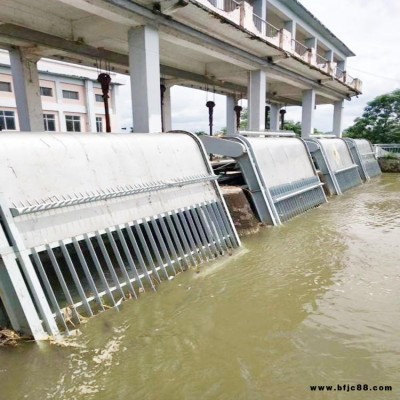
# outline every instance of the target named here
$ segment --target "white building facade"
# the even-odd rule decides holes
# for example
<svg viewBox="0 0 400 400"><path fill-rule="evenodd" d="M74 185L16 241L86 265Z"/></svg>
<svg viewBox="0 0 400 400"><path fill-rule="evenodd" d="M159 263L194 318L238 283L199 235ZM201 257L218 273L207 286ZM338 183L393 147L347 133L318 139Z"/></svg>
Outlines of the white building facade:
<svg viewBox="0 0 400 400"><path fill-rule="evenodd" d="M104 104L101 87L97 80L97 73L95 69L77 65L73 65L54 60L42 59L38 64L39 87L43 120L43 127L44 131L76 132L106 132ZM0 128L4 131L17 131L21 130L18 111L15 86L10 65L9 54L5 51L0 51ZM118 90L120 85L117 81L117 74L111 73L112 81L110 92L109 104L110 118L112 131L116 132L120 131L120 124L117 103Z"/></svg>

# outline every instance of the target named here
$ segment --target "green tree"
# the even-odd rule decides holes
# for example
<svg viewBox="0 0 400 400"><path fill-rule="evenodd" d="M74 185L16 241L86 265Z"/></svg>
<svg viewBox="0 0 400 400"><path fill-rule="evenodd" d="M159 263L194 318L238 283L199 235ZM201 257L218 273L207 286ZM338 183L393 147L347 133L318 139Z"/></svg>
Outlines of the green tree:
<svg viewBox="0 0 400 400"><path fill-rule="evenodd" d="M344 133L345 136L353 138L365 138L369 140L373 143L400 143L400 88L390 93L379 96L367 104L361 117L356 119L354 125L348 128Z"/></svg>
<svg viewBox="0 0 400 400"><path fill-rule="evenodd" d="M301 136L301 124L300 122L296 122L292 120L288 120L284 122L284 130L291 131L293 131L297 136Z"/></svg>

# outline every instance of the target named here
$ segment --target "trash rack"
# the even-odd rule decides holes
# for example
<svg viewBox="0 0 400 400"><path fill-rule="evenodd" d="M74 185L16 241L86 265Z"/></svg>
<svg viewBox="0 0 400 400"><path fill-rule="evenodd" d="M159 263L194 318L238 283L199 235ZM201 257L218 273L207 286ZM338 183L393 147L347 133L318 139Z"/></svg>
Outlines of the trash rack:
<svg viewBox="0 0 400 400"><path fill-rule="evenodd" d="M246 191L250 196L258 217L265 224L278 225L302 213L327 201L320 181L304 141L298 138L292 133L270 132L241 132L241 135L229 136L222 138L200 136L208 153L221 155L234 158L239 166L246 183Z"/></svg>
<svg viewBox="0 0 400 400"><path fill-rule="evenodd" d="M375 153L371 144L368 140L364 139L360 139L344 138L349 148L355 162L357 163L360 176L364 182L368 181L372 178L378 176L382 174L378 161L376 160Z"/></svg>
<svg viewBox="0 0 400 400"><path fill-rule="evenodd" d="M223 254L240 245L238 237L201 143L195 136L186 133L152 134L0 133L0 302L13 329L32 335L37 340L73 330L81 321L111 307L117 308L123 299L138 297L141 292L154 289L161 280L169 280L180 271Z"/></svg>
<svg viewBox="0 0 400 400"><path fill-rule="evenodd" d="M344 139L333 136L327 135L304 139L316 166L322 175L322 179L325 183L330 195L340 195L344 192L354 187L363 184L358 170L358 166L354 161L349 149Z"/></svg>

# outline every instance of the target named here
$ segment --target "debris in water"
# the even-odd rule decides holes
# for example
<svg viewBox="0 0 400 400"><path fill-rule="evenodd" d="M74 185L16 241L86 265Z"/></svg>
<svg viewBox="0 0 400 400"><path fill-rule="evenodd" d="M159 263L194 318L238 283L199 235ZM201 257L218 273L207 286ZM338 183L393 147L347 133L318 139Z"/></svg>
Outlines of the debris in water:
<svg viewBox="0 0 400 400"><path fill-rule="evenodd" d="M0 346L17 346L17 345L19 341L29 339L26 337L20 336L18 333L12 330L8 329L1 329L0 327Z"/></svg>

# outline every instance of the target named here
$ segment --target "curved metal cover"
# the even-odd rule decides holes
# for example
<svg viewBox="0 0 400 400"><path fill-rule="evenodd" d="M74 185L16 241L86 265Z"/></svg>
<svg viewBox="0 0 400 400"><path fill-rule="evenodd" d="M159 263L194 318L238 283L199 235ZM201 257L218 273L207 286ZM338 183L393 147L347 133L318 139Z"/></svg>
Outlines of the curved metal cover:
<svg viewBox="0 0 400 400"><path fill-rule="evenodd" d="M330 167L334 173L337 171L350 167L354 165L351 155L347 146L344 140L339 138L335 139L327 139L321 138L317 139L324 151L329 163Z"/></svg>
<svg viewBox="0 0 400 400"><path fill-rule="evenodd" d="M90 204L79 204L16 216L14 221L27 247L32 247L127 222L193 204L214 200L219 196L216 184L208 180L211 174L201 144L194 138L186 134L135 134L1 133L0 158L0 191L10 207L20 207L67 199L91 197L103 193L121 192L126 188L151 188L163 183L163 190L148 190L141 193L95 201ZM182 190L183 184L197 177L206 177Z"/></svg>
<svg viewBox="0 0 400 400"><path fill-rule="evenodd" d="M251 145L254 153L257 159L258 165L263 174L264 179L269 187L272 187L302 180L312 177L316 175L306 148L303 142L297 138L264 138L248 137L247 140Z"/></svg>

